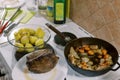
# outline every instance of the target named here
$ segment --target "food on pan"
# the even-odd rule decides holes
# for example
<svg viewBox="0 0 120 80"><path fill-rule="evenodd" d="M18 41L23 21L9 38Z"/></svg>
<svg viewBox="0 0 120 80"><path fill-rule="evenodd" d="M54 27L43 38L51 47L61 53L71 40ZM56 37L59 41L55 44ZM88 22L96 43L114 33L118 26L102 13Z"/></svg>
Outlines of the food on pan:
<svg viewBox="0 0 120 80"><path fill-rule="evenodd" d="M18 50L16 51L21 52L23 51L30 52L34 51L34 48L32 47L37 46L37 48L43 48L44 46L44 40L43 40L45 33L43 29L39 27L39 28L36 29L36 30L29 28L22 28L16 32L14 34L15 41L15 45L18 47Z"/></svg>
<svg viewBox="0 0 120 80"><path fill-rule="evenodd" d="M56 65L59 59L60 58L56 56L54 52L50 49L44 49L40 50L36 51L38 52L33 52L33 54L30 54L30 55L25 58L27 58L27 62L26 63L29 71L30 70L31 72L38 73L44 73L49 71L53 69Z"/></svg>
<svg viewBox="0 0 120 80"><path fill-rule="evenodd" d="M98 45L81 45L83 46L72 47L70 48L70 52L68 56L69 61L74 65L78 67L86 70L90 70L94 71L97 70L101 70L105 69L109 67L113 64L112 57L113 56L109 55L109 53L103 46L99 47Z"/></svg>

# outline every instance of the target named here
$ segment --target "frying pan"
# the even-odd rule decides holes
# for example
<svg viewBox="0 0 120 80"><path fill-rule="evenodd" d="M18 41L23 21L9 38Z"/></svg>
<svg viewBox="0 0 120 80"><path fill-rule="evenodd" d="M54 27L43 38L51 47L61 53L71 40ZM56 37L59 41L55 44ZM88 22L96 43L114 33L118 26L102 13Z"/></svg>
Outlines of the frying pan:
<svg viewBox="0 0 120 80"><path fill-rule="evenodd" d="M65 37L67 36L64 35L58 30L51 25L47 23L46 26L47 24L47 28L48 27L60 36L62 39L63 40L68 43L65 45L64 54L64 55L68 64L72 69L78 73L88 76L92 76L90 77L95 76L102 75L110 71L115 71L119 69L120 67L120 65L118 61L119 55L115 47L106 41L98 38L88 37L84 37L71 40L66 40ZM93 71L89 70L85 70L81 68L77 68L79 67L73 65L69 60L68 57L69 52L70 54L70 48L72 47L76 47L82 45L86 45L84 44L91 45L98 45L98 47L102 47L101 46L105 48L105 50L106 48L108 52L112 57L113 65L112 65L109 67L105 69L101 70ZM117 64L118 65L114 70L113 67Z"/></svg>
<svg viewBox="0 0 120 80"><path fill-rule="evenodd" d="M64 55L69 66L75 71L80 74L82 74L86 76L90 76L89 77L102 75L110 71L115 71L119 69L120 67L120 65L118 61L119 55L115 47L106 41L98 38L87 37L83 37L81 38L75 39L67 43L64 50ZM106 49L107 49L109 55L110 54L112 57L113 65L112 65L109 67L103 70L92 71L90 70L85 70L81 68L77 68L79 67L73 65L69 60L68 57L69 52L70 54L70 47L76 47L81 45L85 45L83 44L93 45L91 44L95 45L102 46ZM117 67L113 69L113 68L117 63L118 66Z"/></svg>

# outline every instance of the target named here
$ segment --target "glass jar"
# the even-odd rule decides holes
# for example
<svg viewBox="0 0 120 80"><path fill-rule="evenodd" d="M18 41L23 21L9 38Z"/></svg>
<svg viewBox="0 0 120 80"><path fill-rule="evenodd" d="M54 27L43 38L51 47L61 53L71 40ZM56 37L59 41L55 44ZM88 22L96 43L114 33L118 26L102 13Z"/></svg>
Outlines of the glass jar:
<svg viewBox="0 0 120 80"><path fill-rule="evenodd" d="M48 0L38 0L38 10L41 15L46 15L47 3Z"/></svg>
<svg viewBox="0 0 120 80"><path fill-rule="evenodd" d="M47 5L47 19L53 22L54 9L54 0L48 0Z"/></svg>
<svg viewBox="0 0 120 80"><path fill-rule="evenodd" d="M26 6L28 10L32 11L36 11L37 9L37 3L36 5L37 1L38 0L26 0Z"/></svg>

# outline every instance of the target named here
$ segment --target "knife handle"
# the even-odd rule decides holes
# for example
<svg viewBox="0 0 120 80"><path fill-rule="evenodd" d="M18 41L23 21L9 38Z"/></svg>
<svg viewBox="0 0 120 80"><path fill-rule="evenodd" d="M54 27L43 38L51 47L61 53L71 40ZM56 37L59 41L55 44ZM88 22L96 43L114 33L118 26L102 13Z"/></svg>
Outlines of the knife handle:
<svg viewBox="0 0 120 80"><path fill-rule="evenodd" d="M48 23L46 23L47 27L49 28L57 34L62 38L65 39L65 36L58 30L50 24Z"/></svg>
<svg viewBox="0 0 120 80"><path fill-rule="evenodd" d="M10 31L18 24L12 23L8 28L3 31L5 34L5 35L9 33L9 31Z"/></svg>
<svg viewBox="0 0 120 80"><path fill-rule="evenodd" d="M0 35L3 31L7 26L9 22L8 21L4 24L6 25L1 26L0 31Z"/></svg>

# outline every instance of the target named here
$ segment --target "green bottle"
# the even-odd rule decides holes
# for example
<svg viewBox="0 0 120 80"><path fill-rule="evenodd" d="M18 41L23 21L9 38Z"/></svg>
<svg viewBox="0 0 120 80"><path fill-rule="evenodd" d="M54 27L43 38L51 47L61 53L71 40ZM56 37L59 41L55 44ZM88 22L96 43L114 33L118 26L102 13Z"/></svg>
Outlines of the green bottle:
<svg viewBox="0 0 120 80"><path fill-rule="evenodd" d="M57 24L62 24L66 22L66 0L54 0L54 23Z"/></svg>

